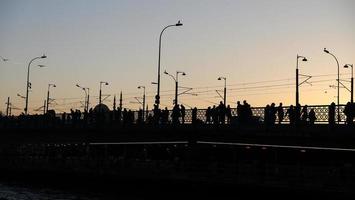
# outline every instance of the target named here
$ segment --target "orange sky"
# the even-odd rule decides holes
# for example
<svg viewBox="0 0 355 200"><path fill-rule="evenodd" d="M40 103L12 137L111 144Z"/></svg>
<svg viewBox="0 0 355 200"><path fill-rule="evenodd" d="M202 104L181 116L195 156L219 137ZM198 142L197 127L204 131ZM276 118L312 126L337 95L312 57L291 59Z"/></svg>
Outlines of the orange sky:
<svg viewBox="0 0 355 200"><path fill-rule="evenodd" d="M300 73L314 76L308 82L300 87L301 104L328 104L332 101L336 101L336 89L328 87L336 84L337 65L334 59L322 51L325 46L339 58L341 79L350 80L350 69L343 69L344 64L355 63L355 29L353 25L354 15L350 8L354 7L353 1L283 1L279 0L267 1L162 1L76 1L68 4L63 1L16 1L4 0L0 9L1 40L0 55L10 61L0 63L0 97L2 104L0 111L5 112L7 96L11 98L15 115L24 109L24 102L17 94L25 95L27 65L30 59L45 53L49 58L37 61L31 65L31 76L32 90L30 94L30 113L42 106L47 93L48 83L55 83L58 87L51 89L51 97L55 99L51 106L59 112L80 107L85 94L74 85L78 83L91 89L91 107L98 102L99 81L108 81L109 85L103 87L103 93L111 95L103 102L112 106L113 96L118 94L122 89L124 96L124 107L138 110L139 104L134 103L134 97L142 97L142 91L137 89L137 85L145 85L147 89L147 102L152 109L156 86L149 84L157 79L158 43L159 34L163 27L181 20L184 26L170 28L163 34L161 68L175 74L176 70L187 72L187 76L179 78L181 86L194 88L191 92L198 96L182 95L179 100L186 105L204 108L221 100L215 90L223 90L223 81L216 80L220 76L227 76L227 89L228 103L234 107L237 100L246 100L254 106L263 106L269 103L284 102L285 105L294 104L295 94L295 82L296 54L308 57L308 63L300 62ZM174 81L162 73L161 86L162 101L161 105L171 107L174 96ZM340 93L341 103L348 102L350 93L342 88ZM47 68L38 68L37 64L45 64Z"/></svg>

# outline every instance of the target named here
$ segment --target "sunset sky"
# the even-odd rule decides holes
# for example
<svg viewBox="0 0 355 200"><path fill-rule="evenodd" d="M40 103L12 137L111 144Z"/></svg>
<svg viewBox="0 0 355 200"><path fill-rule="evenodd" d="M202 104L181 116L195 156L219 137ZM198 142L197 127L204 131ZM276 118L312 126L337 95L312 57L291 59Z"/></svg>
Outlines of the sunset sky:
<svg viewBox="0 0 355 200"><path fill-rule="evenodd" d="M295 103L295 71L297 54L307 57L308 62L299 62L300 73L313 76L308 82L300 87L300 104L328 104L336 100L336 90L328 85L336 85L337 66L334 58L323 52L324 46L339 58L341 78L349 82L352 70L343 68L344 64L355 64L355 0L272 0L268 1L256 0L174 0L169 1L157 0L142 1L130 0L74 0L0 0L0 56L9 60L5 62L0 59L0 111L5 112L7 97L11 98L14 114L22 113L25 102L17 94L25 95L26 85L27 65L32 58L46 54L49 58L35 61L31 66L30 75L32 86L29 103L29 113L37 113L34 110L42 106L47 94L48 83L53 83L58 86L51 89L51 96L56 101L50 106L60 112L66 111L71 108L80 108L85 93L74 85L78 84L90 88L91 107L98 103L99 81L107 81L110 85L103 87L103 94L111 95L103 102L112 108L113 96L123 92L124 107L138 110L139 104L134 103L134 97L141 97L143 91L136 89L140 85L145 85L147 89L147 104L152 108L157 87L150 82L157 80L159 34L164 27L181 20L183 26L170 28L165 31L162 39L161 76L161 106L171 108L174 95L174 83L171 77L163 74L164 69L173 74L178 70L186 72L187 76L179 78L181 86L194 88L191 92L198 96L182 95L179 100L188 107L193 106L204 108L221 100L215 90L223 90L223 82L216 79L224 75L227 79L227 102L234 108L237 100L246 100L253 106L263 106L273 102L287 105ZM342 88L340 92L341 103L346 103L350 97L350 93ZM47 65L47 68L38 68L39 64ZM344 82L349 88L350 83Z"/></svg>

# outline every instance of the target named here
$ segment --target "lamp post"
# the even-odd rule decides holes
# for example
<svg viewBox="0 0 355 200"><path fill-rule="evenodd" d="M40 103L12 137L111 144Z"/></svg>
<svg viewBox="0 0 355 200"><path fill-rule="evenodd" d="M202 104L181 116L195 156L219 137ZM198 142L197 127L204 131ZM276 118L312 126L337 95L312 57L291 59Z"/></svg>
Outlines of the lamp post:
<svg viewBox="0 0 355 200"><path fill-rule="evenodd" d="M145 88L146 90L145 86L138 86L138 90L139 89L143 88L143 106L142 113L143 117L142 115L143 122L145 119L145 100L146 96L145 98L146 94Z"/></svg>
<svg viewBox="0 0 355 200"><path fill-rule="evenodd" d="M302 61L306 62L307 60L307 58L303 56L299 56L297 53L296 71L296 106L299 105L299 59L302 58Z"/></svg>
<svg viewBox="0 0 355 200"><path fill-rule="evenodd" d="M178 75L180 74L184 76L186 75L186 73L181 71L176 71L176 75L175 77L167 72L168 71L164 71L164 74L168 75L173 78L173 79L175 82L175 97L174 104L177 105L178 103Z"/></svg>
<svg viewBox="0 0 355 200"><path fill-rule="evenodd" d="M159 108L160 100L160 68L161 52L161 41L162 35L165 30L170 27L177 26L182 26L183 24L179 21L175 24L166 26L161 32L160 34L159 41L159 49L158 66L158 73L157 90L157 95L155 97L155 102L157 106L157 108Z"/></svg>
<svg viewBox="0 0 355 200"><path fill-rule="evenodd" d="M108 82L100 81L100 85L99 98L99 105L101 105L102 101L101 96L102 98L102 84L109 85Z"/></svg>
<svg viewBox="0 0 355 200"><path fill-rule="evenodd" d="M76 84L76 86L82 89L85 93L85 96L84 103L85 101L84 106L84 110L85 108L88 112L89 104L89 88L82 87L78 84Z"/></svg>
<svg viewBox="0 0 355 200"><path fill-rule="evenodd" d="M323 51L328 54L332 56L336 61L337 65L337 112L338 118L337 116L338 125L340 121L340 111L339 107L340 103L340 81L339 64L338 59L331 53L330 53L325 47Z"/></svg>
<svg viewBox="0 0 355 200"><path fill-rule="evenodd" d="M47 103L46 108L46 112L47 114L49 109L49 105L50 95L49 97L50 91L50 87L53 86L51 87L56 87L56 85L54 84L48 84L47 98L46 105Z"/></svg>
<svg viewBox="0 0 355 200"><path fill-rule="evenodd" d="M224 79L224 99L223 97L224 101L224 105L226 106L226 77L219 77L218 80L220 80Z"/></svg>
<svg viewBox="0 0 355 200"><path fill-rule="evenodd" d="M30 70L30 66L33 61L37 59L43 59L48 57L45 55L41 55L43 56L36 57L31 60L28 65L27 69L27 73L26 90L26 94L25 109L24 109L26 116L28 113L28 104L29 94L29 90L31 87L31 83L29 82ZM39 67L44 67L43 65L39 65Z"/></svg>
<svg viewBox="0 0 355 200"><path fill-rule="evenodd" d="M353 80L354 82L353 75L353 64L347 64L343 66L345 67L343 68L347 68L351 67L351 103L353 103Z"/></svg>

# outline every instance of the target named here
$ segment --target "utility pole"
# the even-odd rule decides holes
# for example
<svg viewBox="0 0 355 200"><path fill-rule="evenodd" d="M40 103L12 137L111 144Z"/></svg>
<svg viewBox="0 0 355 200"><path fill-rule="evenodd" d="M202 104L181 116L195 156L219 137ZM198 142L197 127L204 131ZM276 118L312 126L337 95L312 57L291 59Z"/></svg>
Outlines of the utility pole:
<svg viewBox="0 0 355 200"><path fill-rule="evenodd" d="M353 103L353 86L354 82L353 73L353 64L347 64L343 67L346 68L352 67L351 68L351 82L350 80L351 84L351 91L350 89L351 95L350 102Z"/></svg>
<svg viewBox="0 0 355 200"><path fill-rule="evenodd" d="M165 74L170 76L175 82L175 94L174 105L177 105L178 103L178 87L179 89L178 82L178 75L180 74L184 76L186 75L186 73L181 71L176 71L176 75L174 78L174 76L170 74L165 70L164 73Z"/></svg>
<svg viewBox="0 0 355 200"><path fill-rule="evenodd" d="M302 61L305 62L307 61L307 58L303 56L299 56L297 53L296 69L296 106L299 105L299 85L300 87L299 80L299 59L302 58Z"/></svg>
<svg viewBox="0 0 355 200"><path fill-rule="evenodd" d="M6 116L9 116L10 108L10 97L8 97L7 101L6 105L7 103Z"/></svg>
<svg viewBox="0 0 355 200"><path fill-rule="evenodd" d="M226 101L227 103L226 98L226 94L227 96L226 91L226 77L220 77L216 80L222 80L223 78L224 82L224 96L223 98L224 102L225 107L226 105Z"/></svg>
<svg viewBox="0 0 355 200"><path fill-rule="evenodd" d="M142 118L144 122L145 120L145 100L146 96L145 98L146 95L145 88L146 90L145 86L138 86L138 90L139 89L143 88L143 99L142 108L143 106L142 113Z"/></svg>
<svg viewBox="0 0 355 200"><path fill-rule="evenodd" d="M46 100L44 100L43 111L43 115L47 114L46 113Z"/></svg>

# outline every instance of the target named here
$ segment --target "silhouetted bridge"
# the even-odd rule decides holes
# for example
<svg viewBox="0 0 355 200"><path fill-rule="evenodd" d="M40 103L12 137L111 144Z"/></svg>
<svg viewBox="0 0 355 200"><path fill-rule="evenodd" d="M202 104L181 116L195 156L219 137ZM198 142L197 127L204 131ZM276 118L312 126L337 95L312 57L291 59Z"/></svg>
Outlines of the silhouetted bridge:
<svg viewBox="0 0 355 200"><path fill-rule="evenodd" d="M0 172L24 172L57 173L70 175L79 174L86 176L102 176L153 179L164 179L204 183L222 183L325 192L336 192L354 195L355 182L355 127L344 124L325 124L328 120L328 106L308 106L314 109L319 123L313 125L309 124L303 124L293 125L285 123L266 126L262 123L240 125L220 124L183 124L178 125L164 124L153 125L145 124L133 124L125 126L110 123L93 126L81 124L52 124L52 126L42 126L41 122L36 125L26 126L12 126L1 129L0 140ZM263 118L264 108L252 108L253 115ZM198 110L198 118L205 120L205 110ZM186 121L190 122L190 111L186 109ZM344 120L343 105L340 110L342 120ZM237 110L233 109L234 116Z"/></svg>

